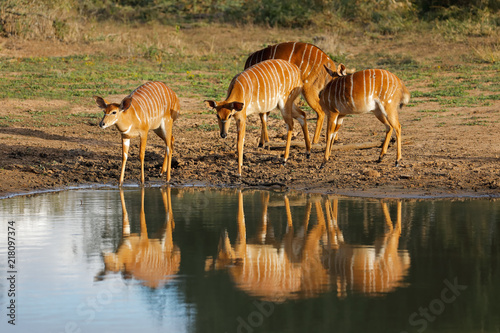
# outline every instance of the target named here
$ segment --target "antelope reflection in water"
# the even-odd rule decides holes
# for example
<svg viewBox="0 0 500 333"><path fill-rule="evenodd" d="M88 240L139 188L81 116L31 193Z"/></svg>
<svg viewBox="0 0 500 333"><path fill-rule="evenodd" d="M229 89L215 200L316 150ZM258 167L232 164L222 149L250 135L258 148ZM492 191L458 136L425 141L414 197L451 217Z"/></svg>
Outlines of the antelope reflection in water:
<svg viewBox="0 0 500 333"><path fill-rule="evenodd" d="M212 267L216 269L226 268L236 286L250 295L266 301L281 302L288 300L313 297L328 291L335 287L339 297L345 297L348 290L365 293L368 297L390 292L400 285L410 265L408 251L398 251L399 240L401 233L401 201L396 205L398 209L396 227L393 226L386 202L381 203L387 229L383 236L377 238L374 245L368 246L346 244L337 223L338 199L324 200L319 196L312 197L302 203L307 208L302 225L294 232L289 200L285 195L284 202L287 218L287 230L282 240L273 245L265 244L269 234L267 223L267 209L269 205L269 193L262 192L262 218L255 240L247 242L245 218L243 207L243 195L241 190L238 194L238 235L233 247L226 231L222 234L216 259L207 259L207 268ZM316 211L317 222L309 226L310 215L313 203ZM326 220L323 210L323 202L326 210Z"/></svg>
<svg viewBox="0 0 500 333"><path fill-rule="evenodd" d="M172 213L171 196L170 187L160 189L165 210L165 221L163 237L160 239L149 239L147 229L144 207L144 188L141 189L140 232L140 234L130 234L130 226L129 219L125 203L123 190L120 188L120 194L122 209L123 225L122 240L116 252L103 254L105 267L103 274L107 272L122 272L126 279L132 277L143 282L144 285L153 288L158 288L162 286L179 271L181 257L179 248L173 243L172 232L175 226Z"/></svg>
<svg viewBox="0 0 500 333"><path fill-rule="evenodd" d="M338 201L333 199L333 206L330 201L326 201L325 205L328 221L327 225L328 235L328 248L323 261L328 270L332 283L336 284L337 293L338 297L345 297L348 291L358 292L371 296L379 295L391 292L403 284L402 280L407 274L410 264L410 258L407 250L398 250L401 233L401 215L402 205L401 201L397 201L397 217L395 227L391 219L387 203L380 201L386 224L386 230L383 235L377 238L373 246L354 245L345 243L342 233L337 222Z"/></svg>
<svg viewBox="0 0 500 333"><path fill-rule="evenodd" d="M326 229L325 224L316 224L311 230L307 232L311 207L311 201L307 202L304 224L295 235L290 208L290 202L285 195L284 202L287 215L287 229L282 241L269 244L269 240L272 236L268 224L267 210L269 203L269 193L263 191L261 195L263 209L261 221L255 240L247 241L245 219L243 205L243 193L238 191L238 212L237 216L238 232L234 248L231 244L226 231L221 237L218 254L215 260L207 259L207 265L218 269L226 268L237 287L251 295L267 301L280 302L291 299L306 298L327 291L329 282L327 272L320 261L321 253L320 240Z"/></svg>

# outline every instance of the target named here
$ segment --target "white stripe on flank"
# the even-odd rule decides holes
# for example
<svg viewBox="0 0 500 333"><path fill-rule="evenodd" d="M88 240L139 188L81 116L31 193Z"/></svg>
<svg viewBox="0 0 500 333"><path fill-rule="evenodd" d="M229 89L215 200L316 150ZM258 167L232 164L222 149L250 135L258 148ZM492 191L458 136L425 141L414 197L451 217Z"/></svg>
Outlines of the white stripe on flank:
<svg viewBox="0 0 500 333"><path fill-rule="evenodd" d="M268 96L268 91L265 72L265 68L267 64L268 63L264 63L260 66L256 67L256 74L259 85L259 87L261 83L263 87L262 89L264 94L264 96L260 101L261 110L266 110L267 108Z"/></svg>
<svg viewBox="0 0 500 333"><path fill-rule="evenodd" d="M276 52L278 47L280 47L278 46L282 44L276 44L274 47L274 51L273 55L271 59L275 59Z"/></svg>
<svg viewBox="0 0 500 333"><path fill-rule="evenodd" d="M142 121L141 118L140 118L136 109L134 103L132 103L131 107L133 110L135 116L141 125Z"/></svg>
<svg viewBox="0 0 500 333"><path fill-rule="evenodd" d="M316 66L316 61L318 53L318 50L320 49L317 49L314 60L313 64L310 64L310 66L308 74L307 73L306 77L310 77L309 76L314 68L315 64ZM311 51L312 53L312 49L311 47Z"/></svg>
<svg viewBox="0 0 500 333"><path fill-rule="evenodd" d="M305 72L307 68L311 66L311 56L313 48L312 47L309 49L309 53L307 61L306 66L303 71L304 74L304 78L308 77L308 74L306 75ZM311 70L310 68L308 73L310 73L311 71Z"/></svg>
<svg viewBox="0 0 500 333"><path fill-rule="evenodd" d="M305 71L302 67L302 65L304 61L304 57L307 51L307 47L311 48L310 47L312 46L308 45L307 45L306 49L303 52L302 58L299 66L298 66L301 72L304 73ZM306 65L307 67L307 64Z"/></svg>
<svg viewBox="0 0 500 333"><path fill-rule="evenodd" d="M277 103L277 99L279 93L280 95L280 90L279 92L280 87L279 83L280 81L278 76L277 75L277 69L275 65L275 62L272 62L273 69L271 70L272 78L273 83L272 84L273 89L272 94L274 97L274 103L272 104L276 105Z"/></svg>
<svg viewBox="0 0 500 333"><path fill-rule="evenodd" d="M367 105L367 99L366 82L366 71L362 71L363 80L364 92L364 105Z"/></svg>
<svg viewBox="0 0 500 333"><path fill-rule="evenodd" d="M344 110L348 110L348 106L346 103L346 89L345 85L346 81L345 77L342 77L341 86L341 88L339 89L341 92L341 94L339 102L341 103L342 107Z"/></svg>
<svg viewBox="0 0 500 333"><path fill-rule="evenodd" d="M382 98L382 93L384 89L384 82L385 78L384 71L380 71L381 75L381 81L378 94L379 98Z"/></svg>
<svg viewBox="0 0 500 333"><path fill-rule="evenodd" d="M372 99L373 89L372 74L372 69L368 70L368 74L369 88L368 97L367 95L368 105Z"/></svg>
<svg viewBox="0 0 500 333"><path fill-rule="evenodd" d="M290 62L293 55L296 44L296 41L293 45L292 52L291 50L290 55L288 61Z"/></svg>
<svg viewBox="0 0 500 333"><path fill-rule="evenodd" d="M357 109L356 108L353 95L354 82L353 81L354 74L351 74L350 77L351 88L350 92L351 102L353 109Z"/></svg>

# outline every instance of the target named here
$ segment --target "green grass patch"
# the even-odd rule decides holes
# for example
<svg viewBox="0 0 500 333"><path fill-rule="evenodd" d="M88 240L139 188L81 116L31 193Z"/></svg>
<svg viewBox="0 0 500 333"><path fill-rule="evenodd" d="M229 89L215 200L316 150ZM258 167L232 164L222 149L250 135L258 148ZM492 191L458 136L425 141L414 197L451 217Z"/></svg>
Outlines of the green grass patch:
<svg viewBox="0 0 500 333"><path fill-rule="evenodd" d="M127 94L146 81L151 81L155 80L164 82L182 96L209 96L214 99L224 95L231 79L238 71L235 66L227 66L224 58L210 61L201 61L194 57L176 57L166 55L160 67L155 60L150 60L144 57L132 57L128 58L91 55L66 57L37 57L10 59L0 62L0 75L5 78L0 81L0 88L4 98L31 99L47 99L66 100L78 104L86 101L90 103L93 95L107 96L121 94ZM192 71L198 71L204 73L190 76L185 74Z"/></svg>
<svg viewBox="0 0 500 333"><path fill-rule="evenodd" d="M489 124L487 120L484 120L484 118L476 117L473 116L473 117L468 118L466 122L461 125L470 126L486 126Z"/></svg>
<svg viewBox="0 0 500 333"><path fill-rule="evenodd" d="M446 109L425 109L423 110L418 110L418 112L423 113L439 113L449 111Z"/></svg>
<svg viewBox="0 0 500 333"><path fill-rule="evenodd" d="M219 130L219 126L216 124L210 124L204 123L199 125L198 124L197 128L203 131L215 131Z"/></svg>

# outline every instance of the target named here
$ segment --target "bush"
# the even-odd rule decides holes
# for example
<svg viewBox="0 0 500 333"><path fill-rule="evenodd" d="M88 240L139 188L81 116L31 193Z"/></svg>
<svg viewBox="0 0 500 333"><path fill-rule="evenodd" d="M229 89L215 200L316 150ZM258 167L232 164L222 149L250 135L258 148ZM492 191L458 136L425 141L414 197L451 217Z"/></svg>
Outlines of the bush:
<svg viewBox="0 0 500 333"><path fill-rule="evenodd" d="M5 0L0 3L0 34L7 36L19 36L26 39L45 38L54 38L62 40L71 40L76 38L78 34L79 26L76 19L75 4L72 0L40 0L36 1L24 0Z"/></svg>
<svg viewBox="0 0 500 333"><path fill-rule="evenodd" d="M416 22L423 20L444 28L448 27L459 34L468 29L472 29L474 34L490 34L500 26L499 0L313 0L124 0L3 0L0 4L0 35L15 35L25 38L55 38L63 40L76 39L82 20L117 20L121 22L142 22L157 21L169 24L177 24L187 21L219 21L229 23L249 23L288 27L327 26L340 27L350 24L361 26L365 29L380 33L393 33L407 29Z"/></svg>

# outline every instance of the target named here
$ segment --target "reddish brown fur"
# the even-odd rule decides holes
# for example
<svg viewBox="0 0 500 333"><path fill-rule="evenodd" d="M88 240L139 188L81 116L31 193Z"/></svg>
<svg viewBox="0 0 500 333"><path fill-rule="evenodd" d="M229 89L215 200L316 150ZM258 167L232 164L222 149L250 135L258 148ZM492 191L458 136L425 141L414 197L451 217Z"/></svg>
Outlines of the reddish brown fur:
<svg viewBox="0 0 500 333"><path fill-rule="evenodd" d="M166 151L162 168L161 174L167 173L167 181L169 181L171 176L171 164L173 149L173 138L172 131L173 123L178 117L180 108L178 97L171 89L161 82L147 82L135 90L119 104L106 102L103 98L96 96L94 98L98 106L104 110L104 116L100 123L100 128L105 128L115 124L122 136L122 165L119 183L123 184L125 168L130 144L130 139L139 136L141 140L140 150L141 172L141 183L144 184L144 161L147 138L149 130L154 130L157 135L163 139L166 145Z"/></svg>
<svg viewBox="0 0 500 333"><path fill-rule="evenodd" d="M284 163L288 159L294 119L298 120L302 127L306 144L306 154L310 155L310 145L305 112L299 109L294 103L302 88L302 82L299 69L294 65L281 59L264 61L249 68L234 77L229 86L226 99L220 102L206 101L208 105L216 110L221 137L226 138L231 118L234 114L238 132L237 140L238 154L238 173L240 177L243 160L243 148L247 116L255 113L264 114L277 108L281 111L287 127L287 143L284 156Z"/></svg>
<svg viewBox="0 0 500 333"><path fill-rule="evenodd" d="M385 70L375 69L360 71L350 75L345 75L345 66L340 64L336 73L326 68L334 79L325 86L320 96L320 103L327 112L327 142L323 164L328 161L334 139L346 115L372 112L386 127L386 136L379 159L380 162L387 151L393 129L396 133L397 147L396 167L401 161L401 126L399 122L398 111L403 105L409 102L410 94L401 80L393 74Z"/></svg>
<svg viewBox="0 0 500 333"><path fill-rule="evenodd" d="M334 62L329 58L327 54L317 47L311 44L299 42L286 42L281 44L272 45L251 54L246 61L245 65L245 69L259 62L270 59L281 59L286 60L296 65L299 69L301 73L301 77L304 83L302 94L306 101L317 114L317 124L312 142L316 144L319 140L324 119L325 112L322 108L319 102L319 93L323 88L331 79L324 67L325 65L331 68L335 68ZM266 118L261 113L262 128L266 127Z"/></svg>

